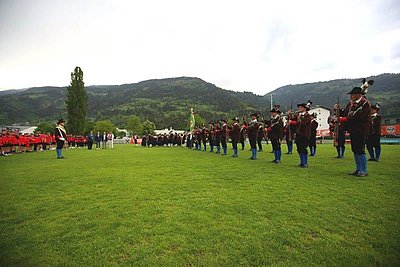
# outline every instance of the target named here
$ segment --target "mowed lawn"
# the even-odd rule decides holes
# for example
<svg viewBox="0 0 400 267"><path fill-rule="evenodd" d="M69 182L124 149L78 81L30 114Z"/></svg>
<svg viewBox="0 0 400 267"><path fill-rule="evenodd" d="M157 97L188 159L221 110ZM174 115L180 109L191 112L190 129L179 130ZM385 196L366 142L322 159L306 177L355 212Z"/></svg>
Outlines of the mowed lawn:
<svg viewBox="0 0 400 267"><path fill-rule="evenodd" d="M309 169L298 169L298 155L283 155L282 164L272 164L271 146L266 146L257 161L251 161L248 149L239 152L239 158L189 150L185 148L144 148L118 144L113 150L100 150L74 149L63 152L66 159L57 161L54 151L0 157L0 266L52 266L56 265L79 266L127 265L136 266L250 266L267 265L290 266L400 266L400 146L384 145L380 163L368 163L369 177L359 178L347 175L348 171L354 171L353 157L348 145L344 160L334 158L336 153L332 145L319 145L316 157L309 159Z"/></svg>

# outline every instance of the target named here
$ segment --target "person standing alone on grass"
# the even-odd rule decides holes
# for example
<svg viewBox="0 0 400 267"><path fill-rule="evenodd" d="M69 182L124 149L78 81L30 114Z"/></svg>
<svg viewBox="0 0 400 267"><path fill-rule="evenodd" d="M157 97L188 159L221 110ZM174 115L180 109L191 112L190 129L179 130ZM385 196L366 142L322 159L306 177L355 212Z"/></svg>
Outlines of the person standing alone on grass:
<svg viewBox="0 0 400 267"><path fill-rule="evenodd" d="M345 127L350 134L351 143L351 147L354 155L354 159L356 166L356 170L353 172L347 174L354 175L359 177L363 177L367 176L367 161L365 152L365 148L366 136L368 132L370 124L370 109L371 107L369 101L363 96L361 87L355 87L347 94L350 94L350 101L347 105L344 113L346 116L339 119L341 123L346 123Z"/></svg>
<svg viewBox="0 0 400 267"><path fill-rule="evenodd" d="M65 122L63 119L59 119L59 120L55 129L55 137L57 146L56 147L57 158L59 159L63 159L64 158L62 155L62 149L64 146L65 140L66 142L67 134L65 128L64 129Z"/></svg>

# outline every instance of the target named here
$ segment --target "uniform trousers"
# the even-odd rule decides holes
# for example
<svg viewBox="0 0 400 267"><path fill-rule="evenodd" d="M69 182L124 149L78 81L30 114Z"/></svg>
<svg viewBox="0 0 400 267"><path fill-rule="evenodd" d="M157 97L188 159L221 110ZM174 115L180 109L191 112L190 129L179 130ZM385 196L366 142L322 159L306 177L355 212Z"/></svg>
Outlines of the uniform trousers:
<svg viewBox="0 0 400 267"><path fill-rule="evenodd" d="M279 150L281 150L281 144L279 139L271 139L271 141L272 147L274 151Z"/></svg>
<svg viewBox="0 0 400 267"><path fill-rule="evenodd" d="M307 148L308 144L308 140L305 136L298 134L297 133L295 141L297 149L297 152L301 154L308 154Z"/></svg>
<svg viewBox="0 0 400 267"><path fill-rule="evenodd" d="M360 155L364 155L365 153L365 148L366 136L364 133L356 132L350 132L351 146L351 148L354 154Z"/></svg>

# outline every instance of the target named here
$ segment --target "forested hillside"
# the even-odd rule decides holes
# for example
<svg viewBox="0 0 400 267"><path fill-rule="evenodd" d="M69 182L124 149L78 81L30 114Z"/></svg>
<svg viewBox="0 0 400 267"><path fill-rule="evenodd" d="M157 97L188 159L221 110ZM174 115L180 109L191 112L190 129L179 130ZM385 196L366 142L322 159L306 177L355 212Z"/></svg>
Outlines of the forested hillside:
<svg viewBox="0 0 400 267"><path fill-rule="evenodd" d="M156 124L157 128L173 127L177 129L186 129L190 108L192 108L206 121L245 115L257 110L267 113L270 106L270 94L272 93L274 103L281 104L283 110L289 108L292 101L295 105L300 102L310 100L315 104L332 107L339 97L341 103L345 104L348 100L347 92L361 83L361 79L344 79L322 82L283 86L264 96L256 95L250 92L237 92L225 90L198 78L182 77L156 80L150 80L132 84L92 86L87 87L89 109L88 119L92 121L105 120L110 120L123 129L127 119L131 115L137 115L142 121L148 119ZM66 117L66 87L42 87L20 90L12 90L0 92L0 125L29 122L31 124L53 121L60 117ZM384 74L366 78L375 80L375 84L369 90L368 97L371 102L382 102L382 114L387 118L392 117L400 118L400 74Z"/></svg>

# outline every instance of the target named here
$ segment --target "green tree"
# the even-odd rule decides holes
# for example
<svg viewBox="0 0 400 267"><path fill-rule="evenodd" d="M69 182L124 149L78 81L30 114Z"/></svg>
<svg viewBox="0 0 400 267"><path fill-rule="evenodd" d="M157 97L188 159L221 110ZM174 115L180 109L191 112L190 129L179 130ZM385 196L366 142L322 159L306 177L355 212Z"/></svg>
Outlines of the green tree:
<svg viewBox="0 0 400 267"><path fill-rule="evenodd" d="M200 125L205 124L205 120L198 114L197 113L193 116L195 117L196 126Z"/></svg>
<svg viewBox="0 0 400 267"><path fill-rule="evenodd" d="M67 87L67 97L66 104L68 116L68 129L69 133L78 135L82 135L84 133L87 113L88 107L88 100L86 91L84 87L83 77L83 73L80 67L76 67L71 74L71 81L70 86Z"/></svg>
<svg viewBox="0 0 400 267"><path fill-rule="evenodd" d="M93 130L94 134L95 134L98 132L102 133L105 132L107 133L112 132L116 137L117 132L116 127L112 122L108 120L103 120L105 121L99 121L95 123Z"/></svg>
<svg viewBox="0 0 400 267"><path fill-rule="evenodd" d="M95 123L96 122L92 121L88 120L85 125L84 135L86 136L88 134L94 129Z"/></svg>
<svg viewBox="0 0 400 267"><path fill-rule="evenodd" d="M143 135L154 134L155 132L156 127L154 123L146 119L143 123L143 128L142 133Z"/></svg>
<svg viewBox="0 0 400 267"><path fill-rule="evenodd" d="M51 123L42 122L38 124L36 130L35 128L34 133L40 132L41 133L53 133L55 128L55 127L56 126Z"/></svg>
<svg viewBox="0 0 400 267"><path fill-rule="evenodd" d="M143 126L141 122L140 121L139 117L135 115L132 115L127 119L126 126L125 126L128 131L129 135L132 136L135 134L139 134L142 132L143 128Z"/></svg>

